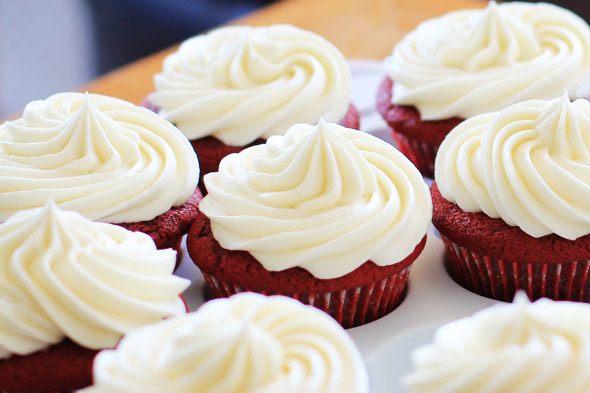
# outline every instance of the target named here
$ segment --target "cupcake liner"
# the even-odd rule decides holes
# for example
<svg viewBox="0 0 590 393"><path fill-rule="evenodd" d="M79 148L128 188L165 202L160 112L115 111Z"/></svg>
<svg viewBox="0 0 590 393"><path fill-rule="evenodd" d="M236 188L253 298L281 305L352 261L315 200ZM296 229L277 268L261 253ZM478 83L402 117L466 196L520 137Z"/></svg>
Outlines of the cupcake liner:
<svg viewBox="0 0 590 393"><path fill-rule="evenodd" d="M422 175L430 178L434 178L434 167L435 159L438 149L438 145L434 145L422 141L416 138L397 132L390 128L392 132L394 141L399 150L407 157L408 157L421 173Z"/></svg>
<svg viewBox="0 0 590 393"><path fill-rule="evenodd" d="M214 297L228 297L237 293L250 291L268 295L280 294L294 298L304 303L315 307L329 314L345 328L349 328L365 324L380 318L394 310L402 302L406 292L406 286L411 267L409 266L395 274L380 281L366 286L326 293L304 294L280 293L255 290L230 284L205 273L203 275L209 286Z"/></svg>
<svg viewBox="0 0 590 393"><path fill-rule="evenodd" d="M525 263L498 258L472 251L452 241L442 234L441 235L448 257L446 263L449 274L458 284L475 293L486 297L509 302L513 299L517 290L524 290L532 301L544 297L556 300L565 300L585 302L590 302L590 260L558 263Z"/></svg>

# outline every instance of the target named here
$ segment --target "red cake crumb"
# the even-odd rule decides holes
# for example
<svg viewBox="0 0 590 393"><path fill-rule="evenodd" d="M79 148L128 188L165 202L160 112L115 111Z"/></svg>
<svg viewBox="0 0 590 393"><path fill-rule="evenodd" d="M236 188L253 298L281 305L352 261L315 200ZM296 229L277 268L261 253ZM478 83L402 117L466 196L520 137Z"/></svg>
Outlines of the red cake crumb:
<svg viewBox="0 0 590 393"><path fill-rule="evenodd" d="M388 124L394 140L399 150L410 159L423 175L432 178L434 177L434 167L435 159L439 146L447 134L464 119L457 117L434 121L423 121L417 109L412 106L395 105L391 103L393 81L387 76L379 87L377 97L377 106L378 110Z"/></svg>
<svg viewBox="0 0 590 393"><path fill-rule="evenodd" d="M183 235L187 233L192 223L196 218L198 213L198 205L202 197L200 189L196 188L192 196L182 205L175 207L149 221L134 222L128 223L121 223L115 224L132 231L140 231L145 233L152 237L158 249L171 248L178 246Z"/></svg>
<svg viewBox="0 0 590 393"><path fill-rule="evenodd" d="M483 254L518 262L527 263L557 263L590 260L590 234L572 241L554 234L547 235L539 238L535 238L525 233L517 226L510 226L501 219L494 219L481 212L471 213L463 211L459 206L444 199L435 182L431 188L433 204L433 224L440 232L454 242L466 248Z"/></svg>
<svg viewBox="0 0 590 393"><path fill-rule="evenodd" d="M192 260L201 269L213 297L227 297L240 292L251 291L267 295L278 294L289 296L326 312L345 328L362 325L382 317L395 309L402 301L406 292L406 285L412 263L424 248L426 237L418 244L412 254L399 263L383 267L378 266L369 260L353 271L341 277L332 279L317 279L304 268L296 267L280 271L268 271L252 255L245 251L232 251L221 248L212 235L209 219L201 212L187 235L187 247Z"/></svg>
<svg viewBox="0 0 590 393"><path fill-rule="evenodd" d="M228 283L245 286L252 290L281 293L310 293L331 292L349 288L354 288L379 281L400 271L412 264L425 245L425 237L412 253L402 261L391 265L382 267L368 261L355 270L341 277L332 279L318 279L306 270L299 267L290 268L282 271L268 271L249 253L245 251L235 251L223 249L212 235L210 221L203 213L199 213L187 237L187 248L190 256L203 272L219 278Z"/></svg>
<svg viewBox="0 0 590 393"><path fill-rule="evenodd" d="M92 368L94 358L99 351L85 348L68 339L64 339L63 341L28 355L13 355L4 359L0 359L0 393L69 393L75 390L87 387L92 384ZM185 310L188 314L189 308L185 298L181 293L180 297L183 302Z"/></svg>
<svg viewBox="0 0 590 393"><path fill-rule="evenodd" d="M416 138L423 142L438 146L449 132L457 125L465 119L458 117L453 117L448 119L431 121L423 121L417 109L413 106L406 106L391 104L393 81L387 76L381 84L378 90L377 99L377 108L390 127L397 132Z"/></svg>
<svg viewBox="0 0 590 393"><path fill-rule="evenodd" d="M85 348L67 338L62 341L46 348L27 355L14 355L0 360L0 393L69 393L75 390L87 387L92 384L92 370L94 358L99 351ZM190 312L185 297L181 294L179 296L183 302L185 311Z"/></svg>
<svg viewBox="0 0 590 393"><path fill-rule="evenodd" d="M245 146L231 146L227 145L218 139L212 136L208 136L206 137L190 141L199 159L200 173L200 178L199 185L205 194L205 188L203 178L205 174L218 171L220 161L226 156L233 153L238 153L247 148L256 145L263 144L267 141L259 138Z"/></svg>
<svg viewBox="0 0 590 393"><path fill-rule="evenodd" d="M84 348L67 339L59 343L25 356L15 355L0 360L0 393L41 393L68 392L89 386L92 382L92 366L93 360L98 351Z"/></svg>
<svg viewBox="0 0 590 393"><path fill-rule="evenodd" d="M529 236L519 228L507 225L503 220L491 218L483 213L468 213L443 198L435 182L431 188L433 203L433 224L440 232L447 254L446 265L448 273L458 284L475 293L491 298L504 301L512 301L517 291L523 290L531 300L546 297L555 300L561 300L590 302L590 234L572 241L553 234L537 238Z"/></svg>

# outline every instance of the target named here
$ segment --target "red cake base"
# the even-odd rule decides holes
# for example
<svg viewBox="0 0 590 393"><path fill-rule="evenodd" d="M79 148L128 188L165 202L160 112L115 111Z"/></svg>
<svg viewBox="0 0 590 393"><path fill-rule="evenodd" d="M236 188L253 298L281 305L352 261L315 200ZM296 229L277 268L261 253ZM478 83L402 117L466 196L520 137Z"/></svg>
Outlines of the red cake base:
<svg viewBox="0 0 590 393"><path fill-rule="evenodd" d="M194 193L184 204L177 207L173 207L168 211L148 221L135 222L129 223L121 223L115 224L132 231L139 231L148 234L154 241L158 249L172 248L177 251L177 262L182 258L180 248L182 238L188 231L191 225L196 218L198 213L198 205L203 196L198 186Z"/></svg>
<svg viewBox="0 0 590 393"><path fill-rule="evenodd" d="M433 203L433 223L440 233L447 252L447 269L451 277L462 286L471 291L490 298L506 301L512 301L517 290L524 290L531 300L546 297L556 300L566 300L590 302L590 234L572 241L553 234L537 238L531 237L516 226L509 226L503 220L491 218L483 213L469 213L443 198L434 182L431 188Z"/></svg>
<svg viewBox="0 0 590 393"><path fill-rule="evenodd" d="M218 139L212 136L211 136L190 141L199 159L200 171L200 179L199 183L203 194L206 194L206 190L204 185L203 178L205 174L218 171L220 161L226 156L233 153L238 153L249 147L265 143L266 141L260 138L245 146L231 146L227 145Z"/></svg>
<svg viewBox="0 0 590 393"><path fill-rule="evenodd" d="M0 393L69 393L92 385L93 363L94 358L99 351L85 348L68 339L64 340L45 349L26 355L13 355L8 358L0 359ZM185 312L189 312L188 305L184 296L180 295L185 307Z"/></svg>
<svg viewBox="0 0 590 393"><path fill-rule="evenodd" d="M377 97L377 108L389 126L400 151L410 159L423 175L432 178L434 177L434 167L435 157L439 146L445 137L454 127L464 120L458 117L435 121L423 121L417 109L412 106L395 105L391 103L393 81L387 76L379 87Z"/></svg>
<svg viewBox="0 0 590 393"><path fill-rule="evenodd" d="M361 325L377 319L389 313L399 305L404 297L408 275L412 264L424 248L426 237L418 244L412 254L402 261L393 265L382 267L368 261L352 272L341 277L333 279L317 279L305 269L297 267L279 271L268 271L247 251L234 251L223 249L212 235L209 219L200 212L187 237L187 246L189 254L194 262L201 270L212 292L215 297L227 297L238 292L251 291L268 295L279 294L289 296L316 307L331 315L345 328Z"/></svg>
<svg viewBox="0 0 590 393"><path fill-rule="evenodd" d="M5 393L66 393L88 386L92 383L92 366L93 360L98 351L87 349L80 346L69 340L65 340L44 350L41 350L25 356L14 355L8 358L0 360L0 392Z"/></svg>

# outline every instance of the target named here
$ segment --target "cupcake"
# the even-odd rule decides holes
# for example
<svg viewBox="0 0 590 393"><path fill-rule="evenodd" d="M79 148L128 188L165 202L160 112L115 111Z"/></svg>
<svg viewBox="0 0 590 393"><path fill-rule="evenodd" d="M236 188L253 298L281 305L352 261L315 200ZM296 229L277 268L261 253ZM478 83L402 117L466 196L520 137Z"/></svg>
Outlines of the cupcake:
<svg viewBox="0 0 590 393"><path fill-rule="evenodd" d="M104 350L97 356L94 366L94 385L79 393L123 393L148 392L174 393L207 392L228 393L232 392L255 393L368 393L369 387L366 368L354 343L342 328L324 313L286 297L279 296L267 297L252 293L243 293L230 298L210 301L195 312L171 318L159 323L137 329L125 336L115 350Z"/></svg>
<svg viewBox="0 0 590 393"><path fill-rule="evenodd" d="M140 232L132 232L115 225L90 221L76 212L62 211L51 201L45 206L17 213L0 224L0 389L3 393L23 393L68 392L91 384L91 369L93 358L98 350L114 347L122 336L134 328L185 312L185 305L179 295L190 285L189 281L172 275L176 257L174 250L158 250L150 236Z"/></svg>
<svg viewBox="0 0 590 393"><path fill-rule="evenodd" d="M408 35L394 48L393 53L385 62L387 75L379 89L377 103L379 110L389 125L400 148L416 165L425 176L433 177L435 156L439 146L446 134L464 119L480 114L500 110L512 104L529 99L551 99L560 96L566 88L573 99L590 97L590 28L586 22L572 12L551 4L512 2L497 4L491 0L485 10L459 10L424 22Z"/></svg>
<svg viewBox="0 0 590 393"><path fill-rule="evenodd" d="M351 102L351 74L346 60L338 49L319 35L285 24L265 27L227 26L189 39L182 43L177 51L165 59L162 72L155 76L155 92L148 96L147 103L163 117L178 126L191 142L200 159L202 177L207 173L217 171L220 160L228 154L238 152L249 146L264 143L271 135L283 135L290 126L299 123L316 124L321 117L331 122L340 122L344 126L359 129L359 114Z"/></svg>
<svg viewBox="0 0 590 393"><path fill-rule="evenodd" d="M524 294L518 294L512 304L499 304L478 312L471 317L455 321L444 325L436 331L433 342L414 350L412 354L413 372L405 376L402 381L409 391L415 393L506 393L521 392L552 393L556 392L587 393L590 388L590 375L587 371L590 354L590 305L586 304L545 299L530 303Z"/></svg>
<svg viewBox="0 0 590 393"><path fill-rule="evenodd" d="M571 103L566 92L561 98L550 100L531 100L513 105L501 111L472 117L455 128L443 141L436 159L435 182L431 189L434 208L433 223L440 233L448 253L448 268L452 277L464 287L476 293L499 300L510 301L518 289L523 289L532 300L541 297L565 300L590 301L590 178L590 103L583 98Z"/></svg>
<svg viewBox="0 0 590 393"><path fill-rule="evenodd" d="M298 124L290 128L284 136L273 136L263 145L254 146L226 157L221 162L219 171L204 176L208 194L201 202L200 212L187 237L187 248L192 259L201 270L215 297L222 297L245 291L292 296L327 312L345 327L357 326L374 320L390 312L402 301L411 265L423 249L431 219L431 202L428 189L420 174L407 158L391 145L371 135L321 120L317 125Z"/></svg>
<svg viewBox="0 0 590 393"><path fill-rule="evenodd" d="M177 247L196 216L198 203L202 197L197 185L199 174L198 160L188 141L173 125L146 109L115 98L85 93L59 93L41 101L33 101L27 105L21 118L0 125L0 223L18 211L43 206L51 197L60 208L79 212L91 220L117 224L132 230L145 232L151 236L159 248Z"/></svg>

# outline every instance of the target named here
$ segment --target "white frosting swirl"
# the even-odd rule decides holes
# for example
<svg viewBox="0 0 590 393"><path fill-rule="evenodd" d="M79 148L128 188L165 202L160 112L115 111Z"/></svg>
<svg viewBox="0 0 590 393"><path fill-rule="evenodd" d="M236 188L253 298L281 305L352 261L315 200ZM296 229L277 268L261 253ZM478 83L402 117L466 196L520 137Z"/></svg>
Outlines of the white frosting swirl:
<svg viewBox="0 0 590 393"><path fill-rule="evenodd" d="M116 350L103 351L97 356L94 366L94 386L84 390L83 393L134 393L138 392L161 393L238 393L368 393L368 379L366 370L359 352L346 332L327 314L290 298L279 296L268 297L252 293L241 293L226 299L217 299L204 304L197 312L169 319L158 324L137 329L124 337Z"/></svg>
<svg viewBox="0 0 590 393"><path fill-rule="evenodd" d="M220 28L203 35L196 36L182 43L178 51L168 56L164 62L163 71L155 76L156 92L149 96L149 100L160 108L160 114L175 124L192 140L211 135L228 145L243 146L259 138L266 139L272 135L285 133L288 128L297 123L315 124L322 116L328 121L339 122L345 116L351 100L351 75L346 60L336 47L318 35L289 25L274 25L267 27L228 26Z"/></svg>
<svg viewBox="0 0 590 393"><path fill-rule="evenodd" d="M190 144L178 129L149 110L115 98L85 93L60 93L41 101L33 101L27 105L22 118L0 125L0 222L20 210L43 206L50 197L63 209L78 211L89 219L115 223L144 221L149 220L188 200L197 186L199 174L198 160Z"/></svg>
<svg viewBox="0 0 590 393"><path fill-rule="evenodd" d="M385 61L389 76L395 81L392 100L394 104L412 105L418 108L423 120L437 120L456 116L466 118L479 114L499 110L517 102L532 99L551 99L557 97L566 89L575 97L590 97L590 28L584 20L569 11L551 4L511 2L498 5L491 0L485 10L460 10L426 21L408 35L395 47L392 55Z"/></svg>
<svg viewBox="0 0 590 393"><path fill-rule="evenodd" d="M440 191L444 198L469 212L482 211L492 218L501 218L509 225L516 225L534 238L554 233L564 238L572 240L590 233L590 112L590 103L582 98L573 102L565 94L560 98L548 101L532 100L516 104L498 112L480 115L462 122L448 135L441 145L435 163L435 177Z"/></svg>
<svg viewBox="0 0 590 393"><path fill-rule="evenodd" d="M61 211L51 202L43 207L19 212L0 225L0 358L15 354L25 355L44 348L67 337L84 347L94 349L113 348L122 335L139 326L159 321L166 317L184 312L184 303L178 296L190 285L189 281L172 275L176 260L175 252L169 249L157 250L151 238L140 232L132 232L115 225L90 221L76 212Z"/></svg>
<svg viewBox="0 0 590 393"><path fill-rule="evenodd" d="M590 375L587 371L590 360L590 305L579 303L542 299L530 304L524 293L519 293L512 304L500 304L479 312L469 318L443 325L435 334L433 343L417 349L411 354L415 371L403 378L403 382L413 393L480 393L487 392L586 393L590 390Z"/></svg>
<svg viewBox="0 0 590 393"><path fill-rule="evenodd" d="M335 278L345 275L369 260L381 266L390 265L402 260L411 253L426 233L431 219L432 207L429 191L420 174L407 158L391 145L371 135L321 120L317 126L301 124L291 127L285 136L270 137L266 144L248 148L240 153L227 156L220 163L219 171L205 176L208 195L200 202L200 210L210 218L214 237L225 249L249 251L268 271L278 271L297 266L302 267L318 278Z"/></svg>

